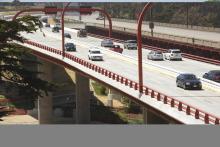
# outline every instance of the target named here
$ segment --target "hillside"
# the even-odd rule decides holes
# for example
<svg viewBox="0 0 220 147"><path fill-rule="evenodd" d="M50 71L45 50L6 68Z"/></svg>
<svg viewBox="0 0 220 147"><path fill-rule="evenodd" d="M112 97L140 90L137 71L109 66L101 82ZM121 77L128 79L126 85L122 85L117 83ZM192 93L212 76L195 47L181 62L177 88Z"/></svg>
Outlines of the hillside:
<svg viewBox="0 0 220 147"><path fill-rule="evenodd" d="M153 15L153 20L159 22L170 23L183 24L187 24L187 8L188 10L188 24L191 25L207 26L212 27L220 27L220 3L216 2L206 2L204 3L155 3L154 2L152 11ZM141 11L144 5L143 3L107 3L105 7L108 12L112 15L112 17L118 18L131 19L136 19L137 13ZM145 20L149 20L150 18L149 12ZM103 7L104 4L101 5L99 4L95 6L102 7Z"/></svg>

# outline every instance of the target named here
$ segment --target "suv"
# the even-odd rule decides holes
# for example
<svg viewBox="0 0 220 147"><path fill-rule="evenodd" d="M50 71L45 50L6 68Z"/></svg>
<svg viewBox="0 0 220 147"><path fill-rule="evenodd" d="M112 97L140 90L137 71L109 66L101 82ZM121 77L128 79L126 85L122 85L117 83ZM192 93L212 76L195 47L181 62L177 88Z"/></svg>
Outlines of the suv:
<svg viewBox="0 0 220 147"><path fill-rule="evenodd" d="M71 35L68 33L64 33L64 37L69 38L71 39Z"/></svg>
<svg viewBox="0 0 220 147"><path fill-rule="evenodd" d="M124 49L137 49L137 41L135 40L128 40L124 42Z"/></svg>
<svg viewBox="0 0 220 147"><path fill-rule="evenodd" d="M165 59L170 60L180 60L181 62L182 58L181 51L178 49L169 49L167 53L164 53Z"/></svg>
<svg viewBox="0 0 220 147"><path fill-rule="evenodd" d="M86 29L80 29L77 33L77 37L87 37L87 33Z"/></svg>
<svg viewBox="0 0 220 147"><path fill-rule="evenodd" d="M66 51L76 51L76 47L74 43L65 43L65 45L64 46Z"/></svg>
<svg viewBox="0 0 220 147"><path fill-rule="evenodd" d="M113 41L109 39L104 39L106 40L101 41L101 46L104 47L112 47L113 45Z"/></svg>
<svg viewBox="0 0 220 147"><path fill-rule="evenodd" d="M88 56L89 60L103 60L103 55L100 50L99 48L94 47L90 49L89 48Z"/></svg>
<svg viewBox="0 0 220 147"><path fill-rule="evenodd" d="M59 32L59 28L55 26L52 28L52 32Z"/></svg>
<svg viewBox="0 0 220 147"><path fill-rule="evenodd" d="M177 75L176 82L177 87L182 87L184 89L197 89L201 90L202 88L202 84L200 80L201 79L198 79L194 74L190 74L186 73L184 74L180 74L178 77Z"/></svg>
<svg viewBox="0 0 220 147"><path fill-rule="evenodd" d="M220 83L220 70L213 70L209 71L209 72L204 74L203 77L203 78L214 81Z"/></svg>

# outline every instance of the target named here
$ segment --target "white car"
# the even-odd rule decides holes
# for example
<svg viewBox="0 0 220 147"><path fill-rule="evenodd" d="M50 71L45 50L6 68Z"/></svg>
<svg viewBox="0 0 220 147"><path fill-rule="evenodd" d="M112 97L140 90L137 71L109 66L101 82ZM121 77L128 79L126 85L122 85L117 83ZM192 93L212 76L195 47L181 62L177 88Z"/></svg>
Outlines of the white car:
<svg viewBox="0 0 220 147"><path fill-rule="evenodd" d="M182 58L181 51L178 49L169 49L167 53L164 53L164 55L165 59L170 60L182 60Z"/></svg>
<svg viewBox="0 0 220 147"><path fill-rule="evenodd" d="M89 48L88 56L89 60L101 60L102 62L103 58L103 55L100 50L99 48L94 47L90 49Z"/></svg>
<svg viewBox="0 0 220 147"><path fill-rule="evenodd" d="M163 55L161 51L150 51L148 55L147 54L147 59L152 60L163 60Z"/></svg>

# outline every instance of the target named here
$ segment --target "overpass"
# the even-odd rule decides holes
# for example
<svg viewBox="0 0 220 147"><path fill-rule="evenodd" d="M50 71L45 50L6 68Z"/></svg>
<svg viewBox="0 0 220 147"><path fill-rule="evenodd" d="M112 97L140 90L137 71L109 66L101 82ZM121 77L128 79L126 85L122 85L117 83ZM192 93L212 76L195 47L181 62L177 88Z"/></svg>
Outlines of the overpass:
<svg viewBox="0 0 220 147"><path fill-rule="evenodd" d="M185 72L190 72L194 73L200 77L205 72L211 69L219 69L219 66L186 59L182 62L156 62L146 60L146 55L150 51L146 49L143 53L144 57L144 79L145 91L142 95L138 92L137 73L137 63L136 65L137 55L136 51L127 51L126 49L122 55L108 50L99 46L101 39L93 37L81 38L77 38L76 35L77 30L66 28L65 31L71 33L73 39L65 39L69 42L74 42L77 46L77 52L70 53L66 53L65 58L62 58L61 43L61 33L52 33L50 29L44 28L43 30L47 37L43 37L42 33L38 32L33 34L23 34L29 41L22 45L24 45L34 50L34 54L48 59L67 67L73 69L87 77L97 80L124 94L130 98L143 105L147 108L159 112L159 113L170 117L179 122L186 124L203 124L205 123L218 124L220 111L219 106L220 102L219 97L220 94L218 84L214 83L211 84L206 81L203 82L204 88L202 91L187 91L180 89L175 86L175 78L178 73ZM88 48L92 46L97 46L101 48L104 54L104 62L92 62L87 59Z"/></svg>
<svg viewBox="0 0 220 147"><path fill-rule="evenodd" d="M65 31L71 33L73 39L65 39L69 42L74 42L77 46L77 52L70 53L65 53L64 59L63 56L61 40L61 34L57 33L52 33L50 29L44 27L43 31L47 34L45 38L40 31L33 34L26 34L22 33L23 36L29 40L22 44L32 49L32 53L44 59L71 69L77 72L78 86L78 94L85 98L88 95L82 92L83 87L88 84L88 78L93 79L100 82L125 95L145 107L146 122L153 122L152 118L159 117L166 118L171 122L190 124L219 124L219 111L220 113L219 104L220 104L219 97L219 84L208 80L202 79L204 87L202 91L187 91L177 88L175 84L175 78L179 73L188 72L194 73L200 77L203 73L213 69L219 69L219 66L196 61L184 58L184 62L171 62L167 61L163 62L155 62L146 60L146 56L149 51L148 47L143 51L144 63L143 69L144 81L144 92L139 94L139 88L137 70L137 55L136 51L130 51L126 50L121 54L116 53L104 48L100 47L100 43L102 39L94 37L80 38L76 37L77 30L65 28ZM87 57L88 49L94 46L101 48L104 55L104 62L95 62L89 61ZM83 100L78 104L82 107L84 107ZM50 68L43 68L47 71ZM82 114L86 114L85 110ZM117 42L114 43L122 45Z"/></svg>

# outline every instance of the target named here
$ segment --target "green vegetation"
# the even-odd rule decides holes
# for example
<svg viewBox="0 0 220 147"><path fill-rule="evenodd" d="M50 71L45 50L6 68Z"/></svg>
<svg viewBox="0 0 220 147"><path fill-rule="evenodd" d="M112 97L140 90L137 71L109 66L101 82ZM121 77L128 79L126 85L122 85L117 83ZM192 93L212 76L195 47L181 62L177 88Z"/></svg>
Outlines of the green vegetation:
<svg viewBox="0 0 220 147"><path fill-rule="evenodd" d="M152 11L153 13L153 17L152 17L155 22L171 23L178 24L187 24L187 9L188 11L188 24L190 25L194 25L212 27L220 27L220 3L214 2L194 3L190 3L186 2L188 3L153 3ZM109 3L107 4L106 5L106 9L110 14L111 16L115 18L132 19L137 19L138 12L139 14L146 3ZM147 11L145 20L150 20L150 13L148 12ZM103 3L101 4L95 4L94 6L103 8L104 4Z"/></svg>
<svg viewBox="0 0 220 147"><path fill-rule="evenodd" d="M96 94L99 95L107 95L108 93L107 88L100 84L96 82L93 82L92 85Z"/></svg>
<svg viewBox="0 0 220 147"><path fill-rule="evenodd" d="M39 29L42 25L40 21L39 21L37 17L28 16L24 16L24 17L16 19L15 21L10 21L0 20L0 80L1 88L5 88L6 94L3 95L11 94L11 90L16 89L20 99L21 98L26 99L25 103L32 102L39 97L42 97L45 93L47 96L48 91L52 91L55 85L46 81L40 79L38 75L43 73L36 71L37 70L32 68L42 63L37 62L29 53L31 52L26 48L16 44L11 41L24 42L25 38L20 35L20 32L32 33Z"/></svg>

